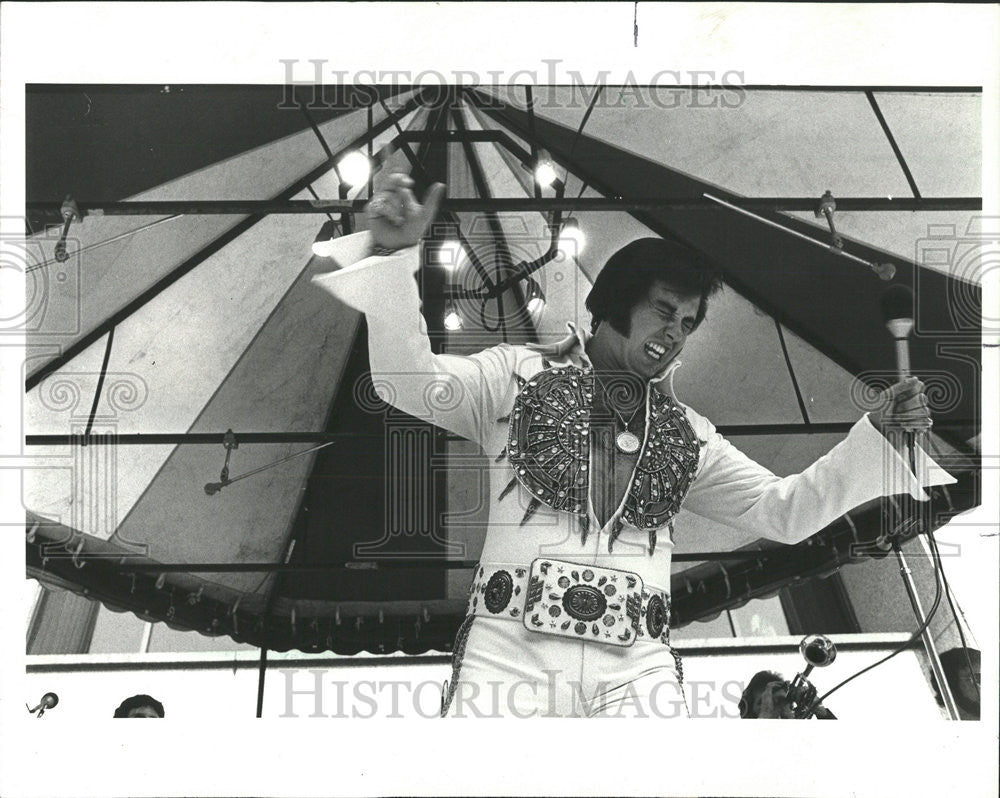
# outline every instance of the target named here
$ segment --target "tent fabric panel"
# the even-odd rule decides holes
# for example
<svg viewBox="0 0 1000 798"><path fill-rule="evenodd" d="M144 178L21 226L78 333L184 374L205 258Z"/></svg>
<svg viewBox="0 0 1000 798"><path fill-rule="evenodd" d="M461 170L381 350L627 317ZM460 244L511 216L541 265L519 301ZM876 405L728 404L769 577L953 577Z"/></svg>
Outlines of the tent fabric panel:
<svg viewBox="0 0 1000 798"><path fill-rule="evenodd" d="M246 349L302 268L316 229L316 220L308 216L267 217L140 309L116 329L108 370L123 387L128 412L115 414L113 404L124 402L106 390L98 411L114 416L117 432L174 432L187 430ZM25 399L33 434L68 432L71 411L42 405L47 389L77 372L72 362L37 386ZM98 349L95 345L88 350L86 362L91 365L90 380L100 371ZM80 531L105 537L107 530L91 529L87 523ZM82 479L99 479L98 474L81 474ZM48 508L54 500L50 493L45 500ZM165 333L184 329L185 335ZM138 470L152 477L148 467ZM147 454L164 450L155 446Z"/></svg>
<svg viewBox="0 0 1000 798"><path fill-rule="evenodd" d="M204 484L218 481L224 455L223 449L196 445L181 445L171 453L153 481L115 532L113 543L161 562L276 562L287 548L287 529L296 508L301 486L311 464L310 456L298 457L255 476L231 484L213 496L206 495ZM282 458L310 449L308 444L260 444L252 446L241 446L230 465L234 476L273 464ZM271 577L255 573L200 574L199 579L243 593L259 592Z"/></svg>
<svg viewBox="0 0 1000 798"><path fill-rule="evenodd" d="M790 361L805 406L809 421L813 423L834 422L855 422L866 412L853 397L859 387L856 378L845 369L820 353L791 330L782 325L782 330ZM845 307L843 321L845 325L850 323L850 310Z"/></svg>
<svg viewBox="0 0 1000 798"><path fill-rule="evenodd" d="M162 217L132 216L88 216L71 228L70 263L66 281L48 280L48 296L44 317L27 339L29 355L40 352L45 345L69 346L245 217L241 216L192 215L173 219L146 230L139 229ZM128 198L134 201L215 199L231 197L268 200L324 161L325 154L312 130L307 130L217 163ZM325 123L320 129L330 146L335 149L363 132L367 122L364 110ZM33 251L51 260L58 236L48 231L32 238ZM139 230L128 238L101 245L115 236Z"/></svg>
<svg viewBox="0 0 1000 798"><path fill-rule="evenodd" d="M874 96L920 192L923 197L962 196L974 197L982 195L982 94L941 93L877 92Z"/></svg>
<svg viewBox="0 0 1000 798"><path fill-rule="evenodd" d="M908 196L908 184L863 92L825 92L817 94L754 90L742 92L742 101L705 107L705 99L692 99L690 90L671 108L664 108L646 90L642 106L629 107L625 96L621 102L597 102L585 128L585 135L744 196L819 196L828 189L843 196ZM579 108L550 108L536 107L536 114L576 132ZM628 125L623 126L623 109L628 111ZM657 193L651 186L648 196Z"/></svg>

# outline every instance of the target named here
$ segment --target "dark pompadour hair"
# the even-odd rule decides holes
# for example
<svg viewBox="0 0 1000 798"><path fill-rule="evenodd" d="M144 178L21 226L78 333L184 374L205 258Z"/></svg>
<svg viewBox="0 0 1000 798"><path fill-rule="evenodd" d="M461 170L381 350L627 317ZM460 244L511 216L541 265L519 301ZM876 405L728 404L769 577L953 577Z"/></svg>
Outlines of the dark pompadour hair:
<svg viewBox="0 0 1000 798"><path fill-rule="evenodd" d="M145 694L137 694L126 699L119 705L114 714L114 718L127 718L130 711L137 708L148 706L154 709L162 719L165 717L164 707L161 702L150 696Z"/></svg>
<svg viewBox="0 0 1000 798"><path fill-rule="evenodd" d="M718 270L707 257L686 245L656 237L647 237L632 241L613 254L600 272L586 300L586 307L592 316L592 332L602 322L607 321L621 334L627 336L630 332L630 322L632 310L656 280L663 281L681 293L700 296L695 328L705 319L708 298L722 287L722 282Z"/></svg>
<svg viewBox="0 0 1000 798"><path fill-rule="evenodd" d="M763 693L765 687L772 682L785 682L784 677L772 671L759 671L751 679L743 693L739 702L740 715L742 719L757 719L758 713L753 707L755 698Z"/></svg>

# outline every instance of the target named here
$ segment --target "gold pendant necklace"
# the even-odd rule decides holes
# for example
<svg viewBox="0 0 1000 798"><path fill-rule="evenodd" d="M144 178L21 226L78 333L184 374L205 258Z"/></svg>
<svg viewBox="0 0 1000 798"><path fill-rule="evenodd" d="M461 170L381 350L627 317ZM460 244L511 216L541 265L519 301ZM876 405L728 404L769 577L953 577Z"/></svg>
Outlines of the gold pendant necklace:
<svg viewBox="0 0 1000 798"><path fill-rule="evenodd" d="M623 432L617 434L615 441L616 448L623 453L628 454L634 454L639 451L641 443L639 437L630 431L629 427L639 410L643 404L641 401L627 423L612 403L605 387L595 371L594 376L600 386L605 399L605 403L620 420L625 428Z"/></svg>

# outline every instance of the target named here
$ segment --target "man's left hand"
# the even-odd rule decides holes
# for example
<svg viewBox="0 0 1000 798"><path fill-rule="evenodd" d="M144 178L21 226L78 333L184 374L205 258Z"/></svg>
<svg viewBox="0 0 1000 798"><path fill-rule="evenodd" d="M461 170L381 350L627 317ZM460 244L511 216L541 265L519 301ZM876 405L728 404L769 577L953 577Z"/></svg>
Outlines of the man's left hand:
<svg viewBox="0 0 1000 798"><path fill-rule="evenodd" d="M924 391L924 385L918 378L910 376L894 384L883 394L884 402L881 409L871 414L870 421L877 430L887 437L890 433L903 431L912 432L925 432L930 430L932 423L928 399Z"/></svg>

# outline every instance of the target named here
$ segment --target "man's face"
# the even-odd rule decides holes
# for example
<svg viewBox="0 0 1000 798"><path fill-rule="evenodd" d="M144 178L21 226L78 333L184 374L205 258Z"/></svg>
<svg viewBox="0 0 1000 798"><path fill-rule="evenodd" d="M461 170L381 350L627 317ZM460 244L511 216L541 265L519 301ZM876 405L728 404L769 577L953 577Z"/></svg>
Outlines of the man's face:
<svg viewBox="0 0 1000 798"><path fill-rule="evenodd" d="M654 281L645 297L640 299L632 311L630 333L627 337L622 336L607 323L605 333L611 335L617 362L616 367L648 380L660 374L681 350L688 335L693 331L700 302L699 295L683 294L664 281Z"/></svg>
<svg viewBox="0 0 1000 798"><path fill-rule="evenodd" d="M768 683L761 692L754 700L754 707L757 711L757 718L762 719L794 719L794 713L788 700L788 684L783 681L774 681Z"/></svg>
<svg viewBox="0 0 1000 798"><path fill-rule="evenodd" d="M129 711L126 717L131 718L159 718L160 716L154 708L150 706L142 706L134 708Z"/></svg>

